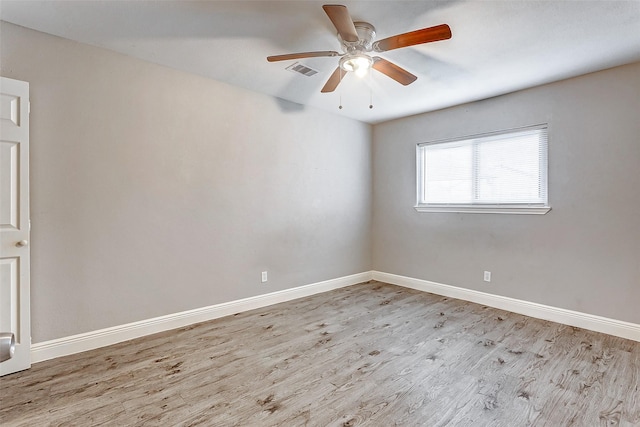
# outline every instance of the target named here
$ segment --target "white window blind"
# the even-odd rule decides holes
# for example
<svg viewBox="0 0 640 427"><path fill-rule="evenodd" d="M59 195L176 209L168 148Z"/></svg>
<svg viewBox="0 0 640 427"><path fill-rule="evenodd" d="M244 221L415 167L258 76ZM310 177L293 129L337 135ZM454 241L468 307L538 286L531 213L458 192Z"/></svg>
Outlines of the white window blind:
<svg viewBox="0 0 640 427"><path fill-rule="evenodd" d="M546 125L439 142L419 144L417 150L417 187L418 193L416 209L420 211L451 211L521 213L545 213L549 210L548 201L547 160L548 146Z"/></svg>

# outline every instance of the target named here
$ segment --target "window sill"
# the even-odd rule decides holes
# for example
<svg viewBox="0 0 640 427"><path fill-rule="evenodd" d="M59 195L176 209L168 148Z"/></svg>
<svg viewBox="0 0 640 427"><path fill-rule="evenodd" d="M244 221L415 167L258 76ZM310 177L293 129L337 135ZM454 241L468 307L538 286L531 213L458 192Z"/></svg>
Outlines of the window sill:
<svg viewBox="0 0 640 427"><path fill-rule="evenodd" d="M530 214L543 215L550 211L552 207L546 206L524 206L502 205L416 205L415 208L417 212L445 212L468 213L481 213L504 214Z"/></svg>

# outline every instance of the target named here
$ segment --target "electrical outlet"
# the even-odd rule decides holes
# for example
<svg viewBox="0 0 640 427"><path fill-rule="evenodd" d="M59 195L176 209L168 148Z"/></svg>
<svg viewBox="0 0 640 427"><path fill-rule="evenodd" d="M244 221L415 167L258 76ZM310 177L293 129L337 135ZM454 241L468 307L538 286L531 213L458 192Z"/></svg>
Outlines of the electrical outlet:
<svg viewBox="0 0 640 427"><path fill-rule="evenodd" d="M268 281L268 275L267 271L263 271L261 274L261 282L264 283Z"/></svg>
<svg viewBox="0 0 640 427"><path fill-rule="evenodd" d="M487 282L491 282L491 272L489 271L484 271L484 281Z"/></svg>

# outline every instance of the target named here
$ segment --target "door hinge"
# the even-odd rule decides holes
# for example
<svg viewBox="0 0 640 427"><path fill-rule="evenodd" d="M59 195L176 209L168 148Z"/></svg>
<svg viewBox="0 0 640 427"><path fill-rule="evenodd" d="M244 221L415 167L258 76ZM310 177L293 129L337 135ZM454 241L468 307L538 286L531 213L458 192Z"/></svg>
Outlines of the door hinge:
<svg viewBox="0 0 640 427"><path fill-rule="evenodd" d="M31 104L29 100L28 102L28 112L29 116L31 112Z"/></svg>

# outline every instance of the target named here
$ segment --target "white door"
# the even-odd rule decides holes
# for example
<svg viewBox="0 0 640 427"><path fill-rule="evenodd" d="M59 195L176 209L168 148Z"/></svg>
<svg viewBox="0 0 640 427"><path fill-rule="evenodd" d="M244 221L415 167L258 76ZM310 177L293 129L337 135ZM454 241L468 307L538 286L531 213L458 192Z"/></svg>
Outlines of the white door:
<svg viewBox="0 0 640 427"><path fill-rule="evenodd" d="M6 78L0 78L0 332L11 332L15 334L16 344L13 358L0 363L0 376L29 368L31 364L30 303L30 258L29 241L30 237L29 202L29 83Z"/></svg>

